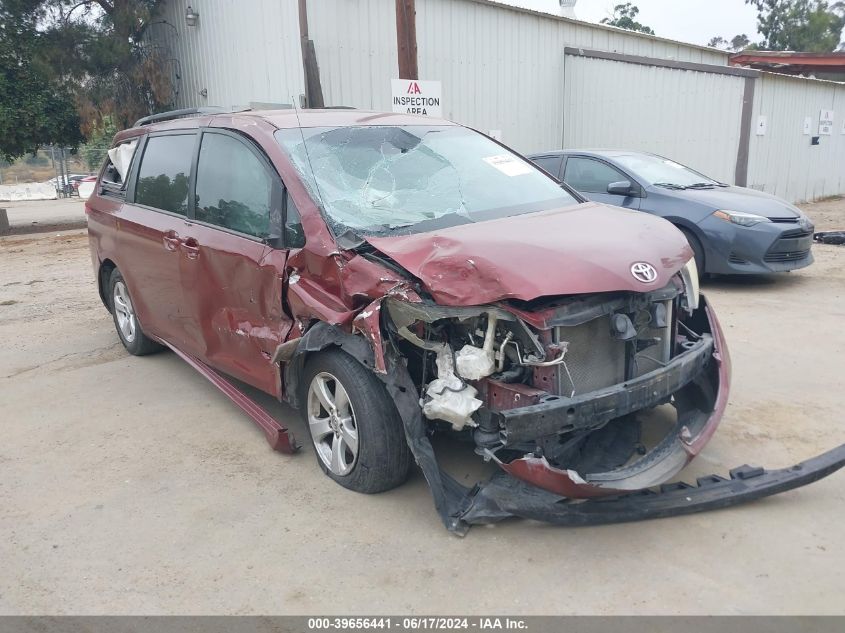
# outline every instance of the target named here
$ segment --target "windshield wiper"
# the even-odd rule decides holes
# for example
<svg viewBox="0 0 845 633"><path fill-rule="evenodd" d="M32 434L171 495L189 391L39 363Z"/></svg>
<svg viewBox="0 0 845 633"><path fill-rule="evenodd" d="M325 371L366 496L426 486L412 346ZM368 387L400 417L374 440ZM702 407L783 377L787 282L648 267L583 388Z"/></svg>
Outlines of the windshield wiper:
<svg viewBox="0 0 845 633"><path fill-rule="evenodd" d="M674 183L654 183L654 186L657 186L669 189L676 190L683 190L687 188L687 187Z"/></svg>
<svg viewBox="0 0 845 633"><path fill-rule="evenodd" d="M703 189L712 188L719 185L719 183L713 182L708 183L706 182L698 182L700 183L695 183L687 186L686 188L691 189Z"/></svg>

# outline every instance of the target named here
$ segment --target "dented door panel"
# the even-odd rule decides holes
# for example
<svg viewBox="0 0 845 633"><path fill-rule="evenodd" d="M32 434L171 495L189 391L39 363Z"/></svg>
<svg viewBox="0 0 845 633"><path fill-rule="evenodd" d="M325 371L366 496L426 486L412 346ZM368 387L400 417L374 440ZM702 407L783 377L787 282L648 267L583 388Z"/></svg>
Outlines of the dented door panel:
<svg viewBox="0 0 845 633"><path fill-rule="evenodd" d="M185 351L228 374L275 396L280 396L278 366L269 362L277 345L285 339L291 326L291 319L283 312L282 297L284 263L287 251L274 249L254 239L193 222L185 231L186 238L195 241L196 252L189 251L181 253L180 266L185 308L191 317L185 321Z"/></svg>

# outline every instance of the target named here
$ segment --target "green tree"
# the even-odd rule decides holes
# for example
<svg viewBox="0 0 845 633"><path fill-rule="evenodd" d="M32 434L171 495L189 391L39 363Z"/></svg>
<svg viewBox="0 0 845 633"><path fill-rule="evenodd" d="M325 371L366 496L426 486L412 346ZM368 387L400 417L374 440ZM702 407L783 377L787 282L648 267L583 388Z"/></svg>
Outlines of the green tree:
<svg viewBox="0 0 845 633"><path fill-rule="evenodd" d="M100 167L111 144L112 139L118 130L111 117L106 116L102 121L100 125L92 129L89 134L86 143L80 148L79 153L90 171L94 171Z"/></svg>
<svg viewBox="0 0 845 633"><path fill-rule="evenodd" d="M173 102L170 67L159 50L150 44L145 35L162 0L0 0L0 156L13 158L47 143L76 147L87 135L95 135L109 125L128 128L138 117L168 108Z"/></svg>
<svg viewBox="0 0 845 633"><path fill-rule="evenodd" d="M824 53L834 51L840 44L845 23L845 2L839 1L831 3L826 0L746 0L746 3L755 6L758 11L758 29L764 38L760 45L762 49L778 51L786 50Z"/></svg>
<svg viewBox="0 0 845 633"><path fill-rule="evenodd" d="M707 46L718 48L728 51L737 52L755 49L756 45L751 43L749 37L745 34L740 34L735 36L729 41L719 36L713 37L707 44Z"/></svg>
<svg viewBox="0 0 845 633"><path fill-rule="evenodd" d="M53 64L65 79L74 85L83 131L86 135L102 127L107 117L119 128L129 127L138 118L171 105L173 100L170 67L159 50L150 44L145 35L162 0L41 0L40 4L47 17L44 35L52 44Z"/></svg>
<svg viewBox="0 0 845 633"><path fill-rule="evenodd" d="M78 117L71 88L51 71L48 60L48 44L37 28L38 21L43 15L38 9L38 3L25 0L4 0L0 6L0 156L10 161L27 153L35 153L40 146L48 144L76 147L82 139Z"/></svg>
<svg viewBox="0 0 845 633"><path fill-rule="evenodd" d="M654 31L649 27L642 24L635 19L639 13L639 8L629 2L624 4L619 4L614 7L614 12L612 18L603 18L600 23L620 28L644 33L654 35Z"/></svg>

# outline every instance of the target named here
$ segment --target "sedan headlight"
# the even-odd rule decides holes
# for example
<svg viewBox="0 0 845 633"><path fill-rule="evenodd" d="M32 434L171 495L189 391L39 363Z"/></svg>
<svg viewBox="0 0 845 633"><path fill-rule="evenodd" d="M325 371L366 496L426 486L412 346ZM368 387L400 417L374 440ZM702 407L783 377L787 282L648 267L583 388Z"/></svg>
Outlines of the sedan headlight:
<svg viewBox="0 0 845 633"><path fill-rule="evenodd" d="M719 210L713 213L713 216L725 221L742 226L748 227L753 226L759 223L770 222L769 218L759 215L741 212L723 210Z"/></svg>
<svg viewBox="0 0 845 633"><path fill-rule="evenodd" d="M681 275L684 286L684 293L686 300L688 309L691 313L697 309L699 304L699 276L694 256L685 265L681 271Z"/></svg>

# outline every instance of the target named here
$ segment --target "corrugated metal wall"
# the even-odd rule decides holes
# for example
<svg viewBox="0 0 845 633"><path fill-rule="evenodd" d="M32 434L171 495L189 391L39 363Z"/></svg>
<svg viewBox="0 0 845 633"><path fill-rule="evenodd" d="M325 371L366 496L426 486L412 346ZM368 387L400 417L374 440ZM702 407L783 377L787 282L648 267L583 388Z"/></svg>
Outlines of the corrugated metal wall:
<svg viewBox="0 0 845 633"><path fill-rule="evenodd" d="M344 105L368 109L391 111L391 79L398 77L398 62L395 11L395 3L391 0L309 0L308 5L309 38L313 40L320 72L325 105Z"/></svg>
<svg viewBox="0 0 845 633"><path fill-rule="evenodd" d="M512 8L482 0L417 0L417 36L420 79L437 79L443 82L444 116L483 131L500 130L504 142L526 153L562 147L563 138L564 93L561 79L564 71L563 51L566 46L590 48L685 61L726 65L728 57L725 53L610 28L571 21L544 14Z"/></svg>
<svg viewBox="0 0 845 633"><path fill-rule="evenodd" d="M723 52L505 6L485 0L416 0L419 79L441 80L445 117L487 132L500 129L504 142L526 153L564 147L601 146L649 150L672 157L724 181L733 182L740 136L744 77L567 55L564 48L571 47L724 67L729 57ZM304 92L297 0L190 0L201 16L198 27L186 27L185 13L189 0L165 0L158 21L150 27L149 40L161 48L170 64L179 90L176 106L243 105L253 102L290 103ZM841 122L845 115L845 85L764 75L757 80L753 117L764 113L770 118L767 136L750 138L749 184L795 201L845 192L845 139ZM309 36L314 42L326 104L381 110L391 110L390 79L398 76L395 4L392 0L309 0L308 7ZM817 118L821 108L839 112L835 133L813 148L800 131L805 117Z"/></svg>
<svg viewBox="0 0 845 633"><path fill-rule="evenodd" d="M445 117L487 132L500 129L504 141L527 153L561 145L563 134L562 51L566 45L588 47L688 61L727 64L728 54L610 28L585 24L479 0L416 0L419 78L441 80ZM390 78L398 77L395 3L388 0L312 0L308 5L309 33L315 44L326 104L391 110Z"/></svg>
<svg viewBox="0 0 845 633"><path fill-rule="evenodd" d="M250 102L289 103L305 91L298 25L298 9L296 0L205 0L166 0L155 23L150 26L147 37L161 48L172 67L177 93L176 103L178 107L246 105ZM195 27L186 26L185 13L189 3L199 14L199 24ZM207 97L200 93L207 90Z"/></svg>
<svg viewBox="0 0 845 633"><path fill-rule="evenodd" d="M570 45L687 61L727 64L726 53L602 26L586 24L481 0L417 0L417 34L420 79L438 79L443 83L444 117L487 131L501 129L504 141L527 153L561 145L563 138L563 47ZM287 103L304 91L296 0L193 0L193 6L200 14L199 27L186 27L184 16L189 0L165 0L161 15L164 21L151 27L150 38L164 45L172 58L179 91L177 106L243 105L253 101ZM392 0L311 0L308 4L309 37L314 41L325 103L381 110L391 110L390 79L398 76L395 8Z"/></svg>
<svg viewBox="0 0 845 633"><path fill-rule="evenodd" d="M793 201L812 200L827 196L845 193L845 84L797 78L764 73L756 82L749 160L748 185ZM823 110L834 110L835 116L832 136L821 136L817 146L811 145L811 138L818 134L819 114ZM754 132L759 115L766 116L766 135L759 136ZM805 118L812 118L812 135L804 135L803 128Z"/></svg>
<svg viewBox="0 0 845 633"><path fill-rule="evenodd" d="M690 166L721 181L733 183L739 144L745 77L653 66L570 55L566 55L565 72L563 147L570 148L635 149L657 153Z"/></svg>

